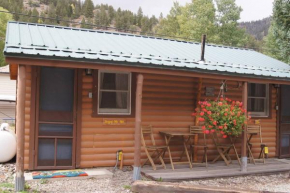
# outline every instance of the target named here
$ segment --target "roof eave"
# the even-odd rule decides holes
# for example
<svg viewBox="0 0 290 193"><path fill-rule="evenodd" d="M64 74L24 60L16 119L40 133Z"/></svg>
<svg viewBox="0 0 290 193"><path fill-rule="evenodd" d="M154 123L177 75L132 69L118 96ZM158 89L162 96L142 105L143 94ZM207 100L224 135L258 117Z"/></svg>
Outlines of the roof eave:
<svg viewBox="0 0 290 193"><path fill-rule="evenodd" d="M85 62L91 64L99 64L114 65L130 67L136 67L152 69L163 69L179 71L188 71L197 73L208 74L223 76L227 76L245 78L250 78L267 80L271 81L284 81L290 84L290 78L280 77L266 76L251 74L247 74L235 73L223 71L206 70L197 68L181 67L174 66L160 65L143 63L137 62L137 63L122 61L103 60L97 59L77 58L67 57L47 56L35 55L21 54L9 53L5 52L4 54L6 58L6 62L8 62L9 64L10 58L36 59L40 59L54 61L59 61L76 62L83 63ZM83 69L84 68L88 68L89 67L84 65ZM38 66L42 66L42 65L38 63ZM7 61L7 57L9 58ZM60 66L58 67L62 67L64 66Z"/></svg>

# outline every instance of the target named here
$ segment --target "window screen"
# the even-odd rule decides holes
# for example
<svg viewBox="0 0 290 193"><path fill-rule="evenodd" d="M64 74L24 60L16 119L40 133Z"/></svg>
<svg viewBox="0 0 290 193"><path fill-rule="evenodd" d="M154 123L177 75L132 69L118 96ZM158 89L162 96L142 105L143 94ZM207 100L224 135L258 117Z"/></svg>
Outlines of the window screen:
<svg viewBox="0 0 290 193"><path fill-rule="evenodd" d="M108 72L100 71L99 74L99 78L98 103L98 113L101 114L130 114L130 106L131 79L131 75L130 73L112 72Z"/></svg>
<svg viewBox="0 0 290 193"><path fill-rule="evenodd" d="M248 86L248 111L252 113L252 116L268 116L269 114L269 85L267 84L261 84L253 83L249 83Z"/></svg>

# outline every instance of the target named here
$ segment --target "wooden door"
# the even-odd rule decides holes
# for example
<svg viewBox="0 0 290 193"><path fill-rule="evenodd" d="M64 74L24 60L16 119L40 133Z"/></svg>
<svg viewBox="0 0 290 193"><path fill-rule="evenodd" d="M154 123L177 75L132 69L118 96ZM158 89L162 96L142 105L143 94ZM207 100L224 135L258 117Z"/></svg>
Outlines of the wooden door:
<svg viewBox="0 0 290 193"><path fill-rule="evenodd" d="M75 168L75 153L76 119L75 114L76 108L76 71L72 69L45 67L41 67L38 71L39 76L37 85L38 89L36 109L36 123L35 142L36 146L35 159L35 169L68 169Z"/></svg>
<svg viewBox="0 0 290 193"><path fill-rule="evenodd" d="M281 85L280 102L280 127L280 156L281 158L290 157L290 85Z"/></svg>

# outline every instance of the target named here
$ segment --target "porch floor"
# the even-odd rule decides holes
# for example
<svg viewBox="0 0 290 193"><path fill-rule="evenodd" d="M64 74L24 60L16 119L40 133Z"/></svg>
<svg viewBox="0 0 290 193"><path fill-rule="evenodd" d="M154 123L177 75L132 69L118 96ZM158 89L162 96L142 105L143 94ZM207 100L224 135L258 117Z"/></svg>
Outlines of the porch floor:
<svg viewBox="0 0 290 193"><path fill-rule="evenodd" d="M247 172L240 172L240 166L237 161L234 160L233 163L228 166L222 161L217 162L213 164L208 161L208 168L206 168L204 164L194 164L192 169L190 169L188 164L180 165L175 165L175 170L172 170L170 164L166 164L166 170L162 166L158 166L155 172L150 165L146 165L141 169L141 173L147 177L154 180L160 180L169 182L170 181L178 181L189 180L210 178L221 177L227 177L248 175L270 173L288 171L290 170L290 160L284 159L266 159L266 163L264 164L260 162L256 163L257 164L248 163L248 168Z"/></svg>

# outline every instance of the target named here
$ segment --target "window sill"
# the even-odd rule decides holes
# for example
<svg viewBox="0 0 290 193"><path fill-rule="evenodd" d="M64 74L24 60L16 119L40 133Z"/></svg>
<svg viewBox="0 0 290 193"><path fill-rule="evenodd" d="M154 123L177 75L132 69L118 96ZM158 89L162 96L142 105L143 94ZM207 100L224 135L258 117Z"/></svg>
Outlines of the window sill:
<svg viewBox="0 0 290 193"><path fill-rule="evenodd" d="M262 116L252 115L250 113L251 119L271 119L272 117L270 115L266 116Z"/></svg>
<svg viewBox="0 0 290 193"><path fill-rule="evenodd" d="M99 114L96 112L94 112L91 114L93 118L134 118L135 116L135 115L131 113L132 114Z"/></svg>

